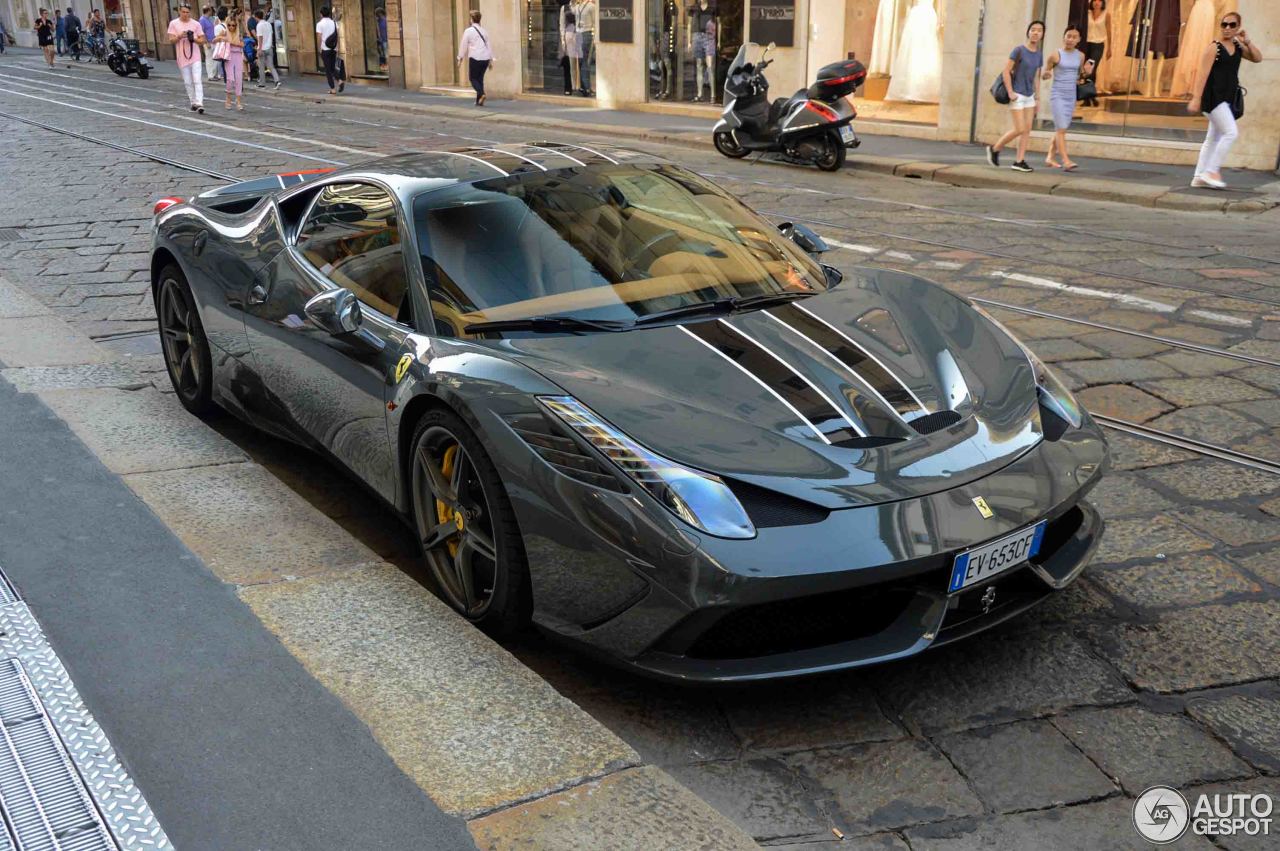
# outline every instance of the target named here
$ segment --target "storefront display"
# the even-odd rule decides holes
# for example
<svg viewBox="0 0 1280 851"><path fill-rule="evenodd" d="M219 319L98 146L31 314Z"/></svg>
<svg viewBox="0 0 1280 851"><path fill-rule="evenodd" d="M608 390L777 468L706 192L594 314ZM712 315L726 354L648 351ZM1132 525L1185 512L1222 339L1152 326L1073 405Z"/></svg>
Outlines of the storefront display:
<svg viewBox="0 0 1280 851"><path fill-rule="evenodd" d="M946 0L846 0L845 33L845 56L857 59L867 65L869 75L855 102L863 119L921 124L936 124L941 96L943 13Z"/></svg>
<svg viewBox="0 0 1280 851"><path fill-rule="evenodd" d="M523 59L523 87L524 91L584 96L592 96L595 90L596 58L596 41L599 13L595 0L570 0L564 3L553 0L528 0L526 8Z"/></svg>
<svg viewBox="0 0 1280 851"><path fill-rule="evenodd" d="M1086 43L1099 40L1099 27L1105 27L1106 46L1095 74L1099 95L1096 103L1076 107L1074 131L1191 141L1203 139L1206 119L1186 113L1203 48L1215 38L1219 16L1235 6L1231 0L1070 0L1046 0L1041 9L1051 35L1046 38L1046 50L1057 49L1061 40L1052 34L1061 33L1068 23L1084 28ZM1037 126L1047 128L1051 122L1043 109Z"/></svg>
<svg viewBox="0 0 1280 851"><path fill-rule="evenodd" d="M647 22L649 89L650 100L671 100L706 103L720 103L725 73L732 58L743 42L744 0L692 0L647 0ZM784 14L770 14L770 20L776 23L785 20ZM768 9L786 9L785 4L775 4Z"/></svg>

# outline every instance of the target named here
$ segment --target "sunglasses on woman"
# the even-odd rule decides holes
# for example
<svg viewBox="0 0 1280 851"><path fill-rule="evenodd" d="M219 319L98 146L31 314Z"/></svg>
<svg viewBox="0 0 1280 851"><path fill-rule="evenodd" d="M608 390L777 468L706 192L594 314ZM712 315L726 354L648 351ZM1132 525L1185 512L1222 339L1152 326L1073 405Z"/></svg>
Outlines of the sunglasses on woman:
<svg viewBox="0 0 1280 851"><path fill-rule="evenodd" d="M1221 28L1235 28L1239 27L1239 22L1235 21L1221 21Z"/></svg>

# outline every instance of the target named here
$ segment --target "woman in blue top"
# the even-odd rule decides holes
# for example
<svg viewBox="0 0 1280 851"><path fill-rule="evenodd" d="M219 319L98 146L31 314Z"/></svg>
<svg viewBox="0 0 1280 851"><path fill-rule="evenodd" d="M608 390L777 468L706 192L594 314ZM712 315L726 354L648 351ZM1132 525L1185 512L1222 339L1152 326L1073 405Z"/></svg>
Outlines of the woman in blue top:
<svg viewBox="0 0 1280 851"><path fill-rule="evenodd" d="M1044 22L1032 21L1027 30L1025 44L1016 46L1010 54L1003 73L1005 86L1010 95L1010 107L1014 127L993 145L986 146L987 161L995 168L1000 165L1000 153L1005 146L1017 139L1017 160L1012 164L1013 171L1032 172L1033 168L1024 161L1036 110L1039 85L1039 72L1044 60L1040 47L1045 31Z"/></svg>
<svg viewBox="0 0 1280 851"><path fill-rule="evenodd" d="M1053 80L1050 95L1050 105L1055 128L1055 136L1051 141L1046 160L1046 166L1072 171L1078 167L1067 154L1066 134L1071 125L1076 102L1077 85L1082 75L1086 77L1092 72L1093 62L1085 60L1084 54L1078 48L1083 35L1077 26L1073 25L1065 29L1063 47L1050 55L1042 79ZM1061 162L1055 161L1055 152L1061 155Z"/></svg>

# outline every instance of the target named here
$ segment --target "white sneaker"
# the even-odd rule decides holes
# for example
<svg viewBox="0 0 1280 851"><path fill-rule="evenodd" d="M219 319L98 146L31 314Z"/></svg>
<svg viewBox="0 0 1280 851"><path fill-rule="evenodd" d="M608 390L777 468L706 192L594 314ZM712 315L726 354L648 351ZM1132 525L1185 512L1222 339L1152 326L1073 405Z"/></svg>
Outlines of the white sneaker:
<svg viewBox="0 0 1280 851"><path fill-rule="evenodd" d="M1190 184L1191 188L1205 188L1210 185L1203 179L1201 175L1197 174L1193 178Z"/></svg>
<svg viewBox="0 0 1280 851"><path fill-rule="evenodd" d="M1223 181L1212 178L1206 175L1201 175L1200 178L1208 187L1219 190L1225 189L1227 184Z"/></svg>

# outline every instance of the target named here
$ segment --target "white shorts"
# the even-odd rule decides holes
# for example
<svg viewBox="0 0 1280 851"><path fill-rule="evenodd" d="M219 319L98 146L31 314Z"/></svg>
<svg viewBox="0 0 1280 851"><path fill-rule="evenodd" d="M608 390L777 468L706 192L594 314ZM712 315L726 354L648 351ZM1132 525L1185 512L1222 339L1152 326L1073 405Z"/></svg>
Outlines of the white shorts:
<svg viewBox="0 0 1280 851"><path fill-rule="evenodd" d="M1020 110L1032 108L1036 107L1036 100L1033 96L1023 95L1014 91L1013 98L1010 103L1011 110Z"/></svg>

